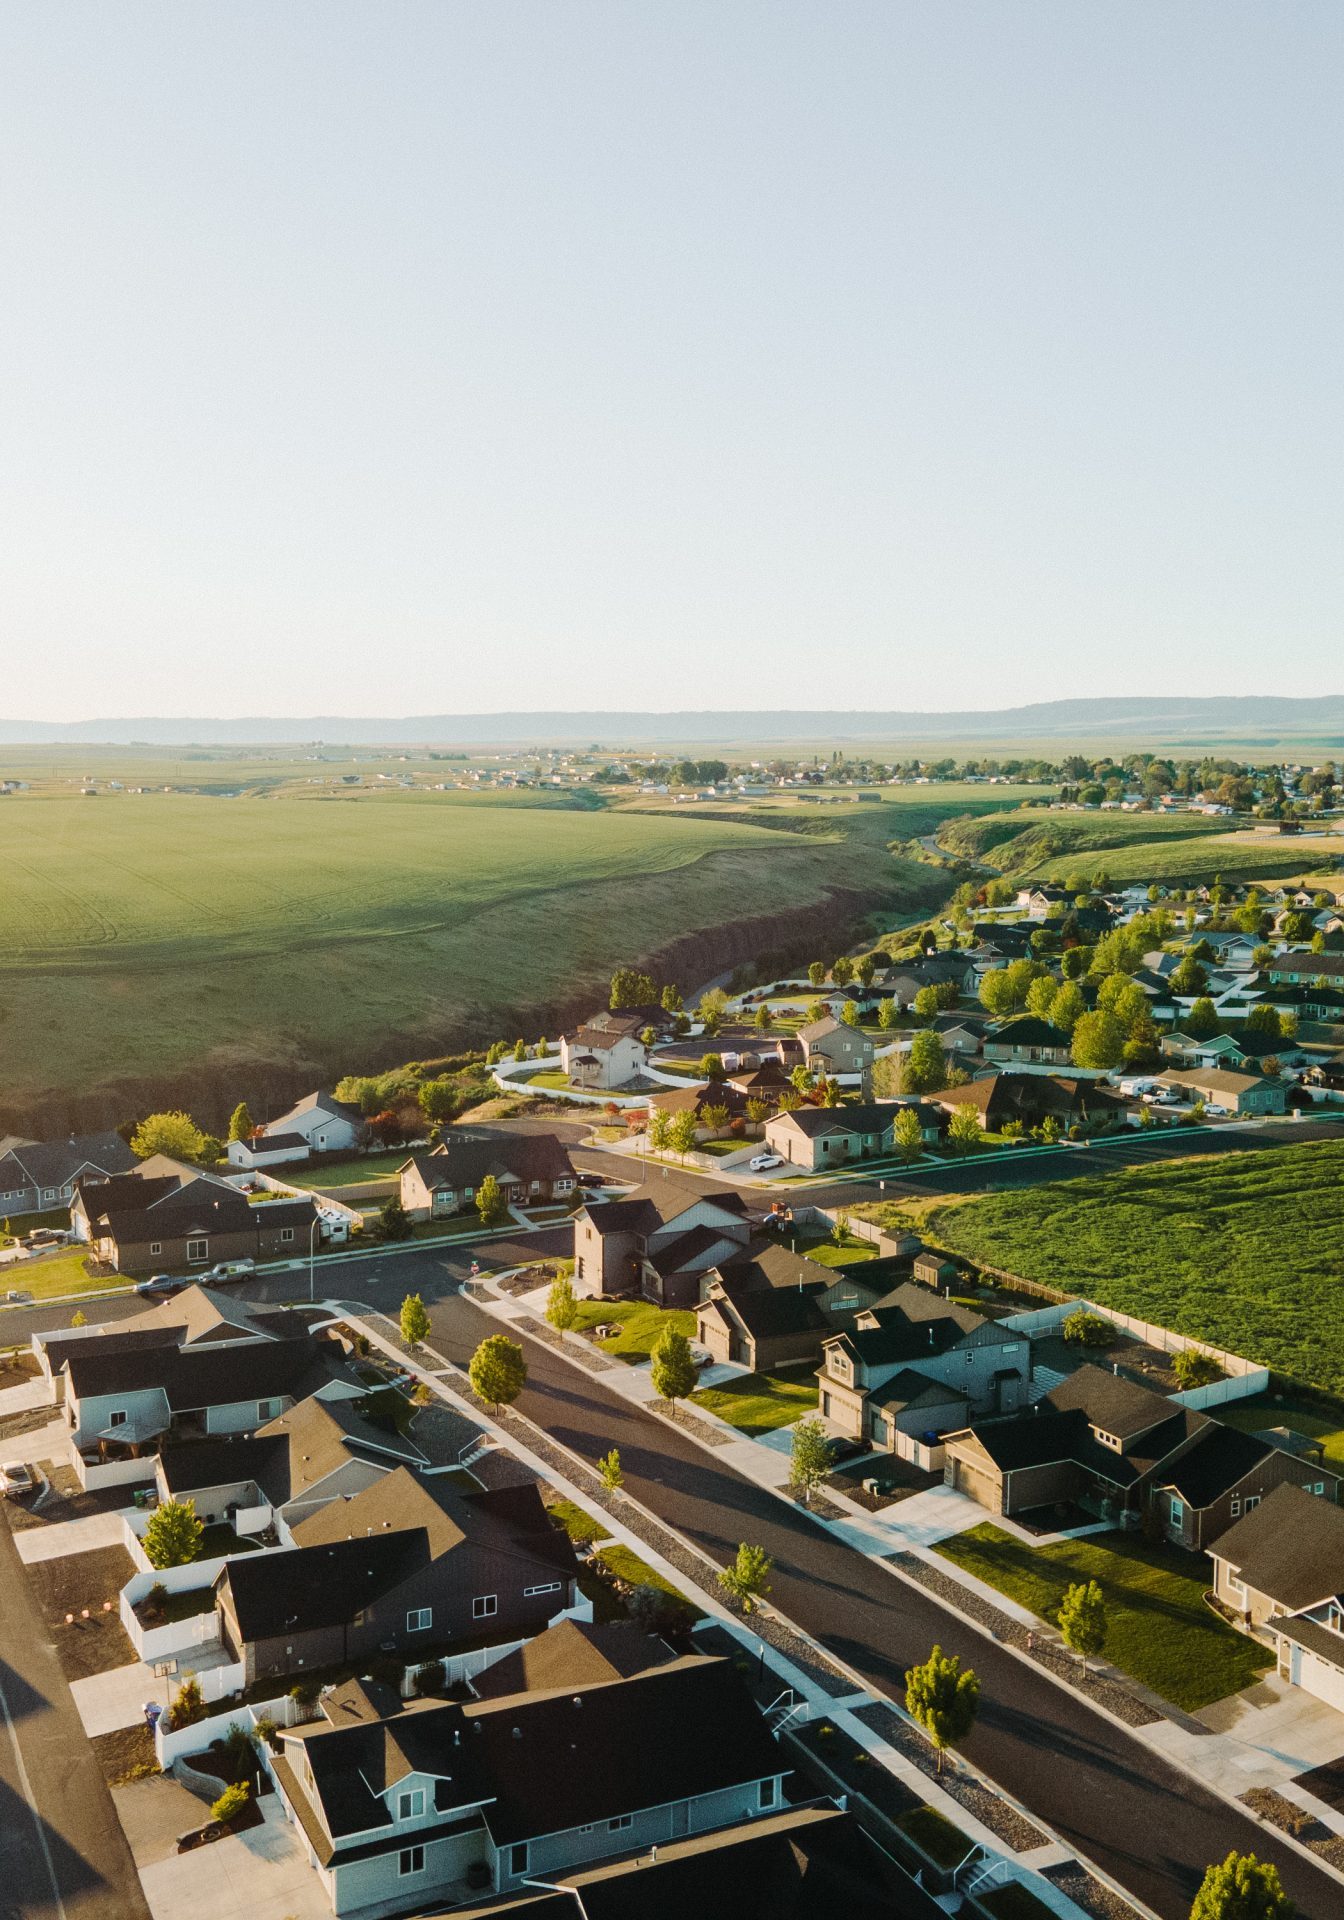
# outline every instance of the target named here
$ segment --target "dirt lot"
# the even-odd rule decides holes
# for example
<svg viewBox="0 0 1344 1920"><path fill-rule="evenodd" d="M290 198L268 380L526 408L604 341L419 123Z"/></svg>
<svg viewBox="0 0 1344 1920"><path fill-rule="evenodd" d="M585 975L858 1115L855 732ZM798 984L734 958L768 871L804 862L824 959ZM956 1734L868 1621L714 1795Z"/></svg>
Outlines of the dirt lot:
<svg viewBox="0 0 1344 1920"><path fill-rule="evenodd" d="M71 1466L45 1460L37 1463L38 1469L52 1485L56 1495L35 1508L31 1499L7 1502L7 1511L12 1530L15 1531L83 1518L95 1513L119 1510L129 1505L127 1488L109 1488L93 1491L83 1490Z"/></svg>
<svg viewBox="0 0 1344 1920"><path fill-rule="evenodd" d="M90 1744L109 1785L121 1785L159 1771L152 1735L147 1726L142 1724L91 1738Z"/></svg>
<svg viewBox="0 0 1344 1920"><path fill-rule="evenodd" d="M30 1349L18 1348L0 1352L0 1391L19 1386L38 1376L40 1369L38 1361Z"/></svg>
<svg viewBox="0 0 1344 1920"><path fill-rule="evenodd" d="M27 1568L28 1578L52 1637L67 1680L75 1680L135 1662L137 1655L116 1613L119 1592L136 1571L126 1548L115 1546L36 1562ZM75 1617L68 1625L68 1613Z"/></svg>

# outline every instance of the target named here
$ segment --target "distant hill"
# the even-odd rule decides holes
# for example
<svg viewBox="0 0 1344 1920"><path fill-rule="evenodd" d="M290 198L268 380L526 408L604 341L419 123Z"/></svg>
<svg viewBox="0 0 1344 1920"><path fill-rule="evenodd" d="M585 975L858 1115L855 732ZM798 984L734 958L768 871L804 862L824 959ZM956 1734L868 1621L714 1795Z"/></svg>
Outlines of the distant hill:
<svg viewBox="0 0 1344 1920"><path fill-rule="evenodd" d="M1321 742L1338 732L1344 745L1343 695L1311 697L1118 697L1042 702L1009 709L949 712L847 711L516 712L488 714L364 717L133 718L51 722L0 719L0 744L99 743L114 745L208 745L297 743L472 746L681 744L740 741L760 744L806 742L1044 741L1089 738L1211 745L1222 739L1269 743L1294 738Z"/></svg>

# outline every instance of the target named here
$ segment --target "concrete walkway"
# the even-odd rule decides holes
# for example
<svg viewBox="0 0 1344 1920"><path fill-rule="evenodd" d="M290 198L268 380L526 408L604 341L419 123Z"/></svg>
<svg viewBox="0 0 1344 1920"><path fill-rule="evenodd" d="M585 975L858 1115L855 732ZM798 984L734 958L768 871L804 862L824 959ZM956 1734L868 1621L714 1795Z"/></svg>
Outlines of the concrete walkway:
<svg viewBox="0 0 1344 1920"><path fill-rule="evenodd" d="M217 1642L185 1649L177 1658L178 1673L159 1677L149 1665L138 1661L72 1682L70 1691L86 1731L91 1737L142 1723L145 1702L156 1701L165 1706L187 1671L199 1674L209 1669L231 1663L227 1650Z"/></svg>
<svg viewBox="0 0 1344 1920"><path fill-rule="evenodd" d="M0 1419L46 1405L51 1404L51 1389L44 1377L38 1375L15 1386L0 1390Z"/></svg>
<svg viewBox="0 0 1344 1920"><path fill-rule="evenodd" d="M320 1880L308 1863L307 1848L297 1828L290 1825L281 1812L274 1792L257 1802L264 1815L264 1824L214 1842L204 1851L162 1853L140 1865L140 1847L136 1850L142 1886L154 1920L179 1920L187 1913L195 1920L331 1920L331 1908ZM204 1803L190 1795L195 1817L183 1825L203 1824L209 1813ZM171 1818L181 1807L175 1800Z"/></svg>

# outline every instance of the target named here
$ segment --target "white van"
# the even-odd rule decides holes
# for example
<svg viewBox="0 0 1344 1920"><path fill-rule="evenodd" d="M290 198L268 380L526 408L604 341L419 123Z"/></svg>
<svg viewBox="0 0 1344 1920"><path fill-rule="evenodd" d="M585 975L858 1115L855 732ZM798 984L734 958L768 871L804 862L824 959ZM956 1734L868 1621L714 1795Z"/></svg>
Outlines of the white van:
<svg viewBox="0 0 1344 1920"><path fill-rule="evenodd" d="M243 1258L218 1263L201 1277L206 1284L221 1284L245 1279L255 1274L256 1264L252 1258Z"/></svg>

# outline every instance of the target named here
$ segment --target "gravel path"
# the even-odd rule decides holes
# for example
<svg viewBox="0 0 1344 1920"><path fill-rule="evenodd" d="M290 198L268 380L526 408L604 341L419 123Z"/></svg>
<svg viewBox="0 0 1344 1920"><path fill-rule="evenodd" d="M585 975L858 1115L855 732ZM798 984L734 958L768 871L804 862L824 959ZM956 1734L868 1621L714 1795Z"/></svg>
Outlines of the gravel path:
<svg viewBox="0 0 1344 1920"><path fill-rule="evenodd" d="M1103 1675L1081 1673L1078 1661L1037 1633L1033 1647L1028 1648L1029 1630L951 1576L941 1572L913 1554L901 1553L890 1556L890 1563L922 1586L992 1631L999 1640L1027 1653L1037 1663L1133 1728L1153 1723L1164 1717L1134 1696L1128 1689Z"/></svg>

